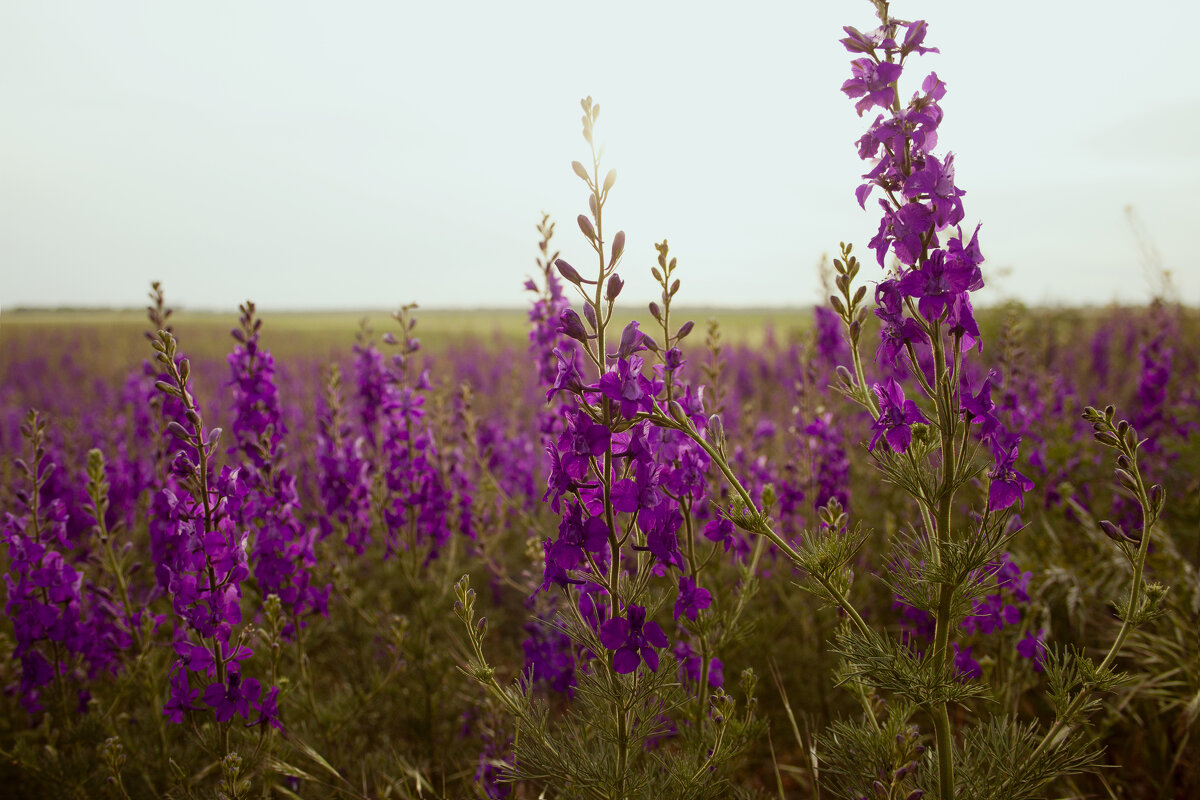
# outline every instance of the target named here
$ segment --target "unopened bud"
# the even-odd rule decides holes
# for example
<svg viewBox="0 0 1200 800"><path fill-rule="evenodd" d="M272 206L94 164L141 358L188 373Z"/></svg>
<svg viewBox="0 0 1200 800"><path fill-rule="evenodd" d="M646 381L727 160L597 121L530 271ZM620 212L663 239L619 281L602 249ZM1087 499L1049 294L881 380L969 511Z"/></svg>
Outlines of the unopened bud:
<svg viewBox="0 0 1200 800"><path fill-rule="evenodd" d="M556 260L555 265L564 279L574 284L579 285L583 282L583 278L569 263L562 259Z"/></svg>
<svg viewBox="0 0 1200 800"><path fill-rule="evenodd" d="M623 253L626 237L623 230L617 232L613 239L611 246L611 254L609 264L610 267L614 265Z"/></svg>
<svg viewBox="0 0 1200 800"><path fill-rule="evenodd" d="M694 321L688 320L682 325L681 325L676 334L676 341L682 340L684 338L694 329Z"/></svg>
<svg viewBox="0 0 1200 800"><path fill-rule="evenodd" d="M582 343L586 343L587 337L587 333L579 316L573 309L567 308L560 314L558 331L569 337Z"/></svg>
<svg viewBox="0 0 1200 800"><path fill-rule="evenodd" d="M591 221L587 216L582 214L577 217L578 225L583 233L589 240L594 242L596 238L595 230Z"/></svg>
<svg viewBox="0 0 1200 800"><path fill-rule="evenodd" d="M611 302L616 300L624 286L624 281L619 275L614 273L609 279L606 288L606 299Z"/></svg>
<svg viewBox="0 0 1200 800"><path fill-rule="evenodd" d="M183 441L190 441L190 435L179 422L173 420L168 422L167 426L167 430L170 434Z"/></svg>
<svg viewBox="0 0 1200 800"><path fill-rule="evenodd" d="M725 440L725 434L721 417L719 414L713 414L708 419L706 429L710 443L719 448L723 447Z"/></svg>
<svg viewBox="0 0 1200 800"><path fill-rule="evenodd" d="M840 382L847 388L854 388L855 384L852 376L848 369L842 365L837 366L835 371Z"/></svg>
<svg viewBox="0 0 1200 800"><path fill-rule="evenodd" d="M616 177L616 173L615 169L611 169L607 174L603 184L603 191L608 192L612 188L615 183Z"/></svg>

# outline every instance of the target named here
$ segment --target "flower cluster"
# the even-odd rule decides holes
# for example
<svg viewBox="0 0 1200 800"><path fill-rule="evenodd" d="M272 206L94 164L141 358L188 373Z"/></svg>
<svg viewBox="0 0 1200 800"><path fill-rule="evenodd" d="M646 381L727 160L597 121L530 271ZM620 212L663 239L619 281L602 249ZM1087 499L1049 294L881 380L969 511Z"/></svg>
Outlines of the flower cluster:
<svg viewBox="0 0 1200 800"><path fill-rule="evenodd" d="M249 536L240 525L238 510L251 491L239 468L224 467L214 476L213 463L221 432L220 428L205 431L199 409L188 387L190 363L178 356L175 338L164 331L154 343L159 363L165 367L172 381L159 381L158 390L182 403L191 430L172 420L166 430L181 446L172 459L171 470L182 492L164 488L165 524L173 544L174 559L162 566L173 611L183 624L176 636L169 700L162 711L172 721L180 724L188 713L199 709L197 698L213 709L219 723L241 715L248 723L275 722L276 687L263 696L258 679L241 677L241 663L253 654L241 635L233 637L242 622L242 584L250 575L247 554Z"/></svg>
<svg viewBox="0 0 1200 800"><path fill-rule="evenodd" d="M878 188L882 196L878 201L882 214L877 232L869 243L882 267L889 252L897 259L896 271L876 286L876 315L882 323L877 359L894 367L904 355L929 395L940 377L921 356L937 341L939 357L946 338L955 380L965 384L963 360L970 350L983 347L969 294L984 287L978 225L968 239L959 224L964 220L963 190L955 185L954 155L935 156L946 85L931 71L906 103L902 103L898 87L908 56L938 51L924 45L928 24L920 20L906 23L893 20L866 34L848 26L843 46L858 56L852 63L852 77L841 86L844 93L855 99L859 116L875 107L882 110L857 143L859 156L873 164L855 193L861 207ZM1019 502L1034 484L1016 469L1021 436L1004 429L992 414L994 407L969 409L969 404L991 401L969 396L965 385L961 391L963 415L984 425L980 435L990 444L995 465L989 474L989 511L1002 511ZM893 378L873 387L880 405L870 449L884 436L892 450L902 454L910 444L912 425L929 421Z"/></svg>
<svg viewBox="0 0 1200 800"><path fill-rule="evenodd" d="M274 359L259 343L262 320L255 318L255 305L249 301L241 307L240 327L231 332L238 343L228 357L234 400L233 430L236 442L227 451L242 460L246 486L229 512L243 530L253 532L251 558L260 596L278 595L289 616L296 621L310 612L326 614L330 587L313 586L312 572L316 564L314 546L317 530L302 524L295 480L283 460L283 438L286 432L274 378Z"/></svg>

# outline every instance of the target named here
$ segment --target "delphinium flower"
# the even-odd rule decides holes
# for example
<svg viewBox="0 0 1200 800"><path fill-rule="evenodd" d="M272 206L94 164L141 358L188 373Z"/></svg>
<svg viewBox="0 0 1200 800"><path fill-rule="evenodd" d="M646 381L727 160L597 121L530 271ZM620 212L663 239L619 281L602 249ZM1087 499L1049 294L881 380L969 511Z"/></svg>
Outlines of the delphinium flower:
<svg viewBox="0 0 1200 800"><path fill-rule="evenodd" d="M842 321L833 310L822 304L814 307L815 337L815 353L818 361L825 367L826 371L831 371L839 365L845 364L850 358L850 353L842 333Z"/></svg>
<svg viewBox="0 0 1200 800"><path fill-rule="evenodd" d="M613 651L613 666L617 673L626 674L635 671L642 662L652 671L657 670L659 662L658 649L667 647L669 643L665 634L656 622L646 620L645 608L631 604L625 608L626 617L613 617L601 625L599 635L604 646Z"/></svg>
<svg viewBox="0 0 1200 800"><path fill-rule="evenodd" d="M557 403L561 421L546 445L549 469L543 499L560 518L557 534L542 541L544 565L540 590L559 596L554 628L566 634L574 644L576 696L589 698L584 708L604 707L604 713L568 713L562 722L570 732L554 739L552 728L519 711L515 772L525 769L524 742L568 750L573 757L552 759L551 774L574 786L574 763L595 762L594 747L613 748L603 768L606 795L624 796L662 768L645 760L644 748L675 726L651 724L665 708L682 712L673 688L676 669L659 669L671 639L655 615L682 595L678 624L686 634L704 627L708 633L695 638L701 666L696 682L687 686L688 706L703 747L719 747L713 738L725 723L709 713L714 626L706 624L718 599L704 585L709 578L703 569L720 551L720 544L704 542L695 508L706 506L709 453L676 426L705 426L708 419L699 392L681 378L687 358L679 346L694 325L671 321L671 302L680 285L665 241L658 245L658 266L650 270L663 291L662 301L649 308L663 335L648 335L636 321L625 326L617 339L609 322L625 281L617 273L626 243L623 231L606 240L602 211L617 174L601 172L592 133L599 109L589 98L582 102L584 134L593 151L592 168L575 161L572 169L588 185L590 215L579 215L578 225L600 262L590 279L561 258L553 262L560 278L577 290L583 302L581 313L566 307L559 313L557 334L576 343L579 359L554 348L555 370L544 370L547 403ZM459 585L456 611L467 626L475 655L472 675L496 694L499 687L483 660L482 628L473 624L473 596L464 579ZM729 756L713 749L706 764L715 768ZM510 694L504 704L514 711L521 705ZM535 640L527 648L543 658ZM695 780L692 768L681 781Z"/></svg>
<svg viewBox="0 0 1200 800"><path fill-rule="evenodd" d="M425 419L426 392L431 389L428 370L413 374L413 358L420 348L420 341L412 334L416 324L411 303L392 315L400 325L402 340L389 334L384 340L399 347L384 374L385 396L380 413L380 462L381 476L386 492L381 510L387 533L386 553L419 548L425 553L426 560L435 558L449 539L451 532L449 512L454 497L442 473L433 429Z"/></svg>
<svg viewBox="0 0 1200 800"><path fill-rule="evenodd" d="M823 508L832 500L836 500L844 508L849 508L849 489L850 465L842 433L834 423L833 412L818 408L808 423L804 426L800 435L806 446L811 462L810 472L813 486L811 505L813 509Z"/></svg>
<svg viewBox="0 0 1200 800"><path fill-rule="evenodd" d="M291 621L288 633L309 613L326 614L330 587L313 585L312 573L316 564L314 545L318 529L302 524L295 480L284 459L283 439L286 434L274 379L274 361L269 351L261 347L259 339L262 320L255 317L255 305L249 301L240 307L240 327L231 331L237 344L227 359L230 367L234 414L232 424L234 443L227 452L241 461L245 490L230 505L230 513L245 531L252 532L251 555L253 570L260 596L277 595Z"/></svg>
<svg viewBox="0 0 1200 800"><path fill-rule="evenodd" d="M362 555L371 538L371 483L370 468L364 451L366 439L363 435L355 436L350 423L346 418L342 395L341 370L336 363L331 365L323 383L323 391L318 407L318 433L316 443L317 475L318 489L325 513L319 516L322 538L331 534L336 523L343 531L346 544L356 553Z"/></svg>
<svg viewBox="0 0 1200 800"><path fill-rule="evenodd" d="M214 462L221 429L206 429L188 385L191 370L188 360L179 356L175 338L164 330L153 343L158 361L171 379L157 383L160 391L181 403L190 429L172 420L166 431L181 448L172 457L171 470L182 492L164 489L167 525L174 542L174 561L164 566L173 610L181 623L174 645L176 656L165 715L180 722L187 713L209 706L222 724L239 715L254 725L271 712L260 700L262 687L256 679L242 677L242 663L253 654L240 627L242 620L242 584L251 574L247 561L248 535L239 525L234 511L250 491L240 469L224 467L214 476ZM223 752L229 752L228 726L220 727ZM204 705L196 702L198 690Z"/></svg>
<svg viewBox="0 0 1200 800"><path fill-rule="evenodd" d="M76 684L79 661L90 645L90 633L83 619L82 575L64 556L71 546L67 528L67 513L60 498L45 499L43 490L48 476L57 468L48 458L44 445L46 422L36 411L30 411L21 429L29 448L29 459L17 459L16 466L30 486L17 492L17 501L25 510L20 516L5 513L0 532L8 549L8 571L4 577L7 590L6 613L12 621L15 643L12 656L20 661L20 680L15 689L22 704L31 715L43 711L44 687L54 682L61 712L68 711L68 681ZM83 690L78 690L78 705L87 699Z"/></svg>

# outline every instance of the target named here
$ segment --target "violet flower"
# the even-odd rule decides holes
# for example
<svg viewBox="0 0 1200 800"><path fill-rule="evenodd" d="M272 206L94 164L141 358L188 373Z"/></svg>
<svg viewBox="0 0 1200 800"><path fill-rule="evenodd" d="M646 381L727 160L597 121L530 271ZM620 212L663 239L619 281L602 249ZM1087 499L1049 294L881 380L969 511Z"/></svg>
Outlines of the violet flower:
<svg viewBox="0 0 1200 800"><path fill-rule="evenodd" d="M874 384L873 389L880 402L880 415L873 425L873 435L867 449L872 452L881 437L886 437L887 442L896 453L904 453L910 444L912 436L911 425L919 423L929 423L914 401L906 399L903 389L893 378L889 378L886 385Z"/></svg>
<svg viewBox="0 0 1200 800"><path fill-rule="evenodd" d="M659 658L656 648L668 647L669 641L661 628L655 621L646 621L645 608L630 604L626 609L626 618L616 617L608 620L600 626L599 634L601 642L607 649L614 651L613 669L620 674L633 673L643 661L653 671L657 670Z"/></svg>

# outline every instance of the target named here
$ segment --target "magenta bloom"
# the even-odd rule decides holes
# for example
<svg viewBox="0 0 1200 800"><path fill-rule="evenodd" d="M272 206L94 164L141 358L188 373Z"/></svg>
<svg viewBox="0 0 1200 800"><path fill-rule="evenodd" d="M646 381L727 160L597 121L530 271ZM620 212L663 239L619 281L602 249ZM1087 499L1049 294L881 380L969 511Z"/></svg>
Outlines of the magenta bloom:
<svg viewBox="0 0 1200 800"><path fill-rule="evenodd" d="M994 469L988 474L991 481L989 489L988 510L993 512L1006 509L1019 502L1023 510L1023 494L1033 489L1035 485L1032 480L1015 470L1014 466L1019 456L1020 437L1015 435L1005 436L997 435L993 440L993 453L996 461Z"/></svg>
<svg viewBox="0 0 1200 800"><path fill-rule="evenodd" d="M711 594L708 590L700 586L689 577L681 576L679 586L679 593L674 608L674 619L678 620L681 615L684 615L695 622L700 611L709 607L712 599Z"/></svg>
<svg viewBox="0 0 1200 800"><path fill-rule="evenodd" d="M886 385L876 384L872 387L880 401L881 413L873 428L873 435L867 449L872 452L881 437L886 437L888 443L895 452L902 453L906 451L911 442L911 424L929 422L914 401L906 399L903 389L893 378L889 378Z"/></svg>
<svg viewBox="0 0 1200 800"><path fill-rule="evenodd" d="M992 381L998 378L998 373L994 370L990 370L981 385L977 394L971 394L969 383L964 376L960 382L961 407L963 419L969 423L977 422L981 424L981 436L986 439L990 438L999 427L999 421L995 415L996 406L991 397Z"/></svg>
<svg viewBox="0 0 1200 800"><path fill-rule="evenodd" d="M610 370L602 376L597 387L601 394L618 404L622 415L626 417L632 417L640 411L649 411L653 405L653 397L657 392L657 388L641 374L644 359L635 355L628 358L619 358L615 370Z"/></svg>
<svg viewBox="0 0 1200 800"><path fill-rule="evenodd" d="M163 707L163 714L167 716L170 721L176 724L182 724L185 713L199 708L196 703L200 696L200 690L190 688L186 669L178 669L178 663L170 678L170 696L168 701Z"/></svg>
<svg viewBox="0 0 1200 800"><path fill-rule="evenodd" d="M1039 629L1036 634L1032 631L1026 631L1023 638L1017 644L1017 652L1021 657L1033 660L1035 672L1043 672L1046 655L1046 646L1044 642L1044 629Z"/></svg>
<svg viewBox="0 0 1200 800"><path fill-rule="evenodd" d="M627 607L627 618L616 617L605 622L600 627L599 636L603 645L614 652L613 669L620 674L628 674L636 670L643 660L652 671L657 670L659 659L656 648L668 647L669 641L657 622L647 621L644 607L631 605Z"/></svg>
<svg viewBox="0 0 1200 800"><path fill-rule="evenodd" d="M209 685L203 695L204 702L215 709L217 722L223 722L232 719L235 713L249 720L251 703L256 702L261 691L261 686L256 679L241 680L238 672L230 671L228 675L228 684L214 683Z"/></svg>
<svg viewBox="0 0 1200 800"><path fill-rule="evenodd" d="M918 307L921 314L930 321L938 320L950 305L956 296L982 285L979 267L964 260L948 256L945 251L938 250L932 253L920 268L908 271L899 280L899 290L904 296L918 298Z"/></svg>
<svg viewBox="0 0 1200 800"><path fill-rule="evenodd" d="M982 678L982 669L980 663L971 656L973 647L960 648L957 643L951 643L954 650L954 664L960 681Z"/></svg>
<svg viewBox="0 0 1200 800"><path fill-rule="evenodd" d="M888 280L879 283L876 288L875 298L877 306L873 313L882 321L879 347L876 354L877 361L884 357L890 365L895 365L898 358L908 344L929 344L929 338L917 321L904 315L902 298L896 280Z"/></svg>
<svg viewBox="0 0 1200 800"><path fill-rule="evenodd" d="M855 107L860 116L873 106L887 108L891 106L896 96L893 85L900 77L903 69L897 64L883 62L877 63L868 57L853 60L851 67L853 77L842 84L842 90L849 98L860 98Z"/></svg>

